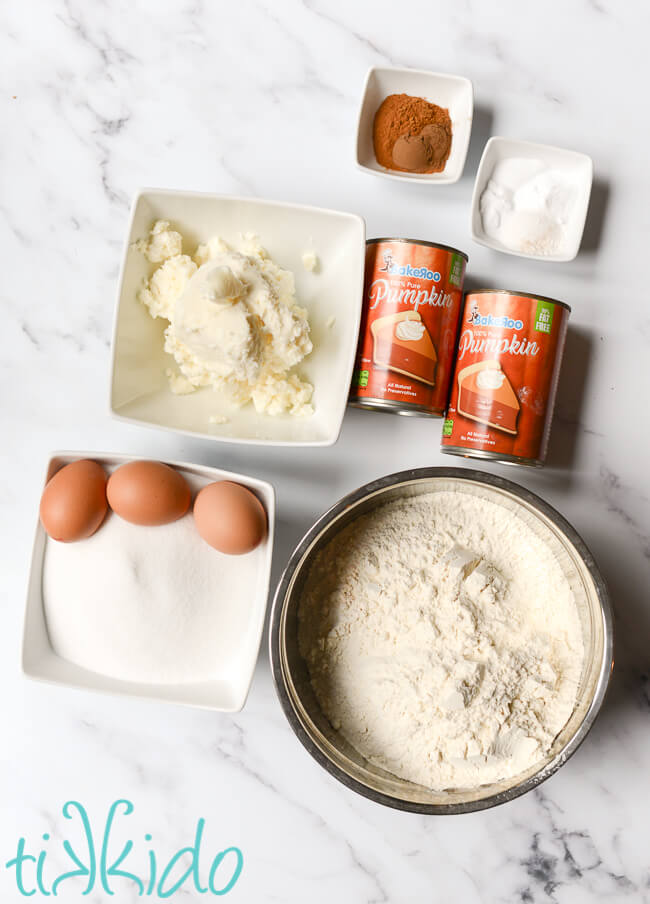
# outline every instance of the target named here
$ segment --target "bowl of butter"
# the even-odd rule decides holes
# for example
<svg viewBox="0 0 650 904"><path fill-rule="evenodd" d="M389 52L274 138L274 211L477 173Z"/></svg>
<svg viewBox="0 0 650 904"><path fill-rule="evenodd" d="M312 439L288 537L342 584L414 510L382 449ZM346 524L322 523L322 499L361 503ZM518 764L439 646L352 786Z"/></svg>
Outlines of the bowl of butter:
<svg viewBox="0 0 650 904"><path fill-rule="evenodd" d="M141 190L134 199L120 278L113 336L110 411L115 417L140 424L228 442L259 444L325 446L337 441L345 409L357 344L363 283L365 228L363 219L353 214L261 200L167 190Z"/></svg>

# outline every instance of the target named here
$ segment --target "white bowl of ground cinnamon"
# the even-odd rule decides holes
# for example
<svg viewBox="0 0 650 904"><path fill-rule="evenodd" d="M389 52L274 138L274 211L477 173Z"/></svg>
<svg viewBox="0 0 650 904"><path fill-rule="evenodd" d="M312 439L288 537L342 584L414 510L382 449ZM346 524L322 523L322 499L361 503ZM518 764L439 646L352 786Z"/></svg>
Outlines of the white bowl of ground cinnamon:
<svg viewBox="0 0 650 904"><path fill-rule="evenodd" d="M356 162L361 169L391 178L410 181L449 184L458 181L462 174L468 150L473 114L473 90L471 81L464 77L410 69L372 67L367 74L358 120L356 151Z"/></svg>

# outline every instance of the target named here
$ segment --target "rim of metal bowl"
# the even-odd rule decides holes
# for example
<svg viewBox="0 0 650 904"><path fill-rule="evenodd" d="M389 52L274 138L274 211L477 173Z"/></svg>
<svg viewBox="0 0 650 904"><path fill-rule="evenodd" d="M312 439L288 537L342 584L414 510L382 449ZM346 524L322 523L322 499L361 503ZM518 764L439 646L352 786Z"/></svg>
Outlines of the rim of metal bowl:
<svg viewBox="0 0 650 904"><path fill-rule="evenodd" d="M558 511L530 490L497 475L468 468L429 467L396 472L368 483L343 497L320 517L298 543L283 572L274 595L270 622L269 649L273 680L281 705L293 731L307 751L327 772L348 788L373 801L398 810L428 815L451 815L480 811L512 800L533 789L551 776L574 754L589 732L604 700L613 666L613 619L608 589L591 552L577 531ZM583 720L573 735L553 760L527 779L502 792L464 803L430 804L409 801L377 791L354 778L330 760L312 740L294 708L285 684L280 645L280 629L289 586L298 567L307 551L329 523L345 510L355 505L363 499L389 487L434 478L458 479L482 484L511 493L548 517L576 549L594 583L603 621L603 653L594 694Z"/></svg>

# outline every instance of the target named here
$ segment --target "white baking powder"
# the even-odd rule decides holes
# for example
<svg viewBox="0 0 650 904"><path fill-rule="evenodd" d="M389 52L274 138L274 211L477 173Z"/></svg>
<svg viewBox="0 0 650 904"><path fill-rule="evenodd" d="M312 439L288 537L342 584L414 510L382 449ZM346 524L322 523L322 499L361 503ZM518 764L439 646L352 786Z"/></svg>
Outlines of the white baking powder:
<svg viewBox="0 0 650 904"><path fill-rule="evenodd" d="M573 711L584 654L581 631L573 592L552 551L524 520L505 507L467 492L444 491L392 502L355 521L317 554L299 609L299 648L308 665L315 694L331 723L369 761L398 776L433 789L476 786L515 776L542 759Z"/></svg>
<svg viewBox="0 0 650 904"><path fill-rule="evenodd" d="M256 597L262 553L261 548L241 557L221 554L203 541L197 531L191 514L170 524L148 528L131 524L111 513L99 530L87 540L66 544L47 539L43 577L43 600L48 632L53 649L59 656L84 668L118 679L135 682L176 684L222 679L240 652L248 630L251 603Z"/></svg>
<svg viewBox="0 0 650 904"><path fill-rule="evenodd" d="M482 225L486 235L511 250L542 255L560 254L567 242L567 231L577 199L576 187L567 174L544 164L541 160L522 158L507 158L497 163L480 198L480 209Z"/></svg>

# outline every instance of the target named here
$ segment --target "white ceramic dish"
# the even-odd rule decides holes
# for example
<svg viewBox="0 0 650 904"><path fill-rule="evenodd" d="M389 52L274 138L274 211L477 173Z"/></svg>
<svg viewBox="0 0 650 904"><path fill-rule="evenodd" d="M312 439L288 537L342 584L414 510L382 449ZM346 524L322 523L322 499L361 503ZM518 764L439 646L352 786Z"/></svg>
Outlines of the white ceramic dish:
<svg viewBox="0 0 650 904"><path fill-rule="evenodd" d="M356 144L356 162L359 168L389 178L416 182L438 184L450 184L458 181L462 174L468 150L473 116L473 89L471 81L464 77L411 69L372 67L367 73L358 120ZM448 109L452 122L452 148L444 170L440 173L420 174L390 170L380 166L376 159L373 146L373 123L375 114L380 105L388 95L402 93L423 98L428 101Z"/></svg>
<svg viewBox="0 0 650 904"><path fill-rule="evenodd" d="M33 679L83 689L182 704L228 712L241 711L248 694L257 658L265 618L270 578L274 531L275 499L272 486L266 482L214 468L184 463L166 462L182 472L194 491L206 484L220 479L231 479L250 488L264 504L268 518L268 534L256 557L258 571L254 598L236 601L247 609L246 626L240 645L220 674L217 668L214 680L183 684L153 684L117 680L104 674L88 670L62 658L54 651L50 643L44 609L42 587L43 567L46 545L52 542L38 521L34 542L23 631L22 666L24 674ZM57 452L49 459L44 484L63 465L81 458L90 458L99 462L109 472L121 464L138 457L92 452ZM141 529L155 531L156 527Z"/></svg>
<svg viewBox="0 0 650 904"><path fill-rule="evenodd" d="M471 235L476 242L498 251L530 259L552 262L566 262L574 259L578 252L584 230L593 179L593 161L588 155L574 151L526 141L512 140L493 135L487 142L480 161L474 186L471 207ZM569 175L577 186L577 198L571 219L566 228L566 242L561 251L555 254L539 254L513 250L486 235L482 225L480 210L480 200L495 167L501 161L508 158L521 158L542 160L546 164Z"/></svg>
<svg viewBox="0 0 650 904"><path fill-rule="evenodd" d="M126 421L227 442L299 446L328 446L337 441L345 409L355 360L362 301L365 248L365 222L357 215L275 202L178 191L141 190L133 203L120 277L113 338L110 413ZM211 425L209 418L219 410L218 394L207 388L182 397L171 393L165 371L174 361L163 349L163 332L167 321L153 320L136 296L142 282L155 268L131 245L136 239L145 236L156 219L168 219L186 238L184 249L192 252L198 243L217 235L234 242L241 233L255 232L277 264L294 272L297 298L308 311L314 350L295 371L314 385L314 415L308 418L276 417L257 413L251 404L229 415L228 423ZM314 250L320 262L316 272L306 271L301 258L306 250Z"/></svg>

